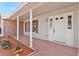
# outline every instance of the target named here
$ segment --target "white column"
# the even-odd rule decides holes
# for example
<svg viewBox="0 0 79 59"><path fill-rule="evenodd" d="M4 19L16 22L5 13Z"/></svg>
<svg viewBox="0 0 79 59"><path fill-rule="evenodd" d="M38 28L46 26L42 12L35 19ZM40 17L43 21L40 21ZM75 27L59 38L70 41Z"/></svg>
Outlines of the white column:
<svg viewBox="0 0 79 59"><path fill-rule="evenodd" d="M30 10L30 47L34 47L32 45L32 21L33 19L32 10Z"/></svg>
<svg viewBox="0 0 79 59"><path fill-rule="evenodd" d="M17 16L17 40L19 40L19 16Z"/></svg>
<svg viewBox="0 0 79 59"><path fill-rule="evenodd" d="M23 26L23 33L25 36L25 20L23 23L24 28Z"/></svg>

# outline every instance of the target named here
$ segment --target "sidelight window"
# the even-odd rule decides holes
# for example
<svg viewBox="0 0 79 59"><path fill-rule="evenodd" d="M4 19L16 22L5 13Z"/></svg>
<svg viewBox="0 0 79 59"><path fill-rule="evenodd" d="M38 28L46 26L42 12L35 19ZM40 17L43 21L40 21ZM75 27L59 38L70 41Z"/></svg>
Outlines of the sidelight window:
<svg viewBox="0 0 79 59"><path fill-rule="evenodd" d="M68 29L72 29L72 15L69 15L68 18Z"/></svg>

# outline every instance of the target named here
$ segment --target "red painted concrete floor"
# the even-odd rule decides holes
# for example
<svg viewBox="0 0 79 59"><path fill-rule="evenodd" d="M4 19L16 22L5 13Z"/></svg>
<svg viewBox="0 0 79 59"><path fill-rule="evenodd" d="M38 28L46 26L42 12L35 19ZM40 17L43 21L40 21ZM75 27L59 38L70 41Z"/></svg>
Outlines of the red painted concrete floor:
<svg viewBox="0 0 79 59"><path fill-rule="evenodd" d="M55 43L44 40L38 39L33 38L33 48L38 49L36 50L40 50L34 54L32 55L35 56L77 56L78 49L66 46ZM27 36L20 36L20 40L23 44L28 45L27 43L29 42L29 37Z"/></svg>
<svg viewBox="0 0 79 59"><path fill-rule="evenodd" d="M3 37L1 38L0 39L1 40L9 40L11 43L11 49L2 49L4 48L0 47L0 56L14 56L12 53L12 49L18 44L20 44L21 48L22 46L23 52L19 54L21 55L19 56L25 56L35 51L30 48L26 46L18 41L11 37L6 38L8 37Z"/></svg>

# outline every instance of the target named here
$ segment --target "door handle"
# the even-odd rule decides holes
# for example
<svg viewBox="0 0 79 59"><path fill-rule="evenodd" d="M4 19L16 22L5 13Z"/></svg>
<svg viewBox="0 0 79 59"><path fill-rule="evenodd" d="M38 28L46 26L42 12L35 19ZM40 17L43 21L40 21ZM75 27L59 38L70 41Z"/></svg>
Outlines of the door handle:
<svg viewBox="0 0 79 59"><path fill-rule="evenodd" d="M55 28L53 28L53 34L55 34Z"/></svg>

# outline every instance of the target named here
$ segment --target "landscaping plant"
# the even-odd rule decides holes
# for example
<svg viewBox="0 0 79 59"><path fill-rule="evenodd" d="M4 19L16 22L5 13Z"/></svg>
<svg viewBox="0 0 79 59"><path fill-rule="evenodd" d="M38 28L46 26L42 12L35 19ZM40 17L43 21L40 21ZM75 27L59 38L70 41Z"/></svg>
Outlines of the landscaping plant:
<svg viewBox="0 0 79 59"><path fill-rule="evenodd" d="M13 54L17 54L22 52L22 49L20 45L18 43L15 48L13 50Z"/></svg>
<svg viewBox="0 0 79 59"><path fill-rule="evenodd" d="M0 42L0 46L3 48L11 48L11 44L10 41L5 40L1 40Z"/></svg>

